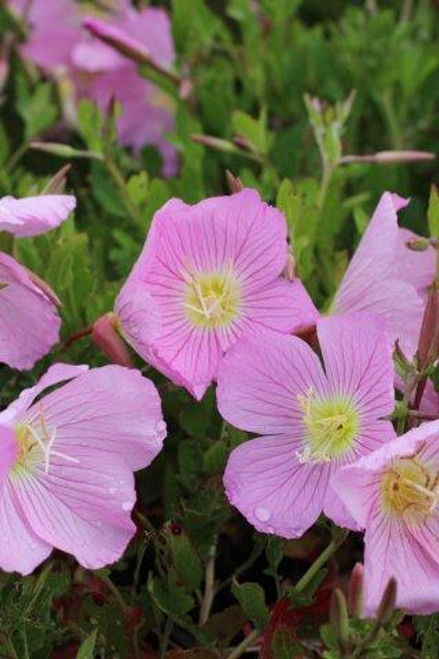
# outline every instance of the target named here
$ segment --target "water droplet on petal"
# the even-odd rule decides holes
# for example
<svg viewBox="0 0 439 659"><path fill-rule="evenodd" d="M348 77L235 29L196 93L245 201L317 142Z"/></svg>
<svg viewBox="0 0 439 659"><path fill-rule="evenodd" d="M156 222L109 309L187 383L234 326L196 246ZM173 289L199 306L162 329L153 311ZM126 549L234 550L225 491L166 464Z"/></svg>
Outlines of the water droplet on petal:
<svg viewBox="0 0 439 659"><path fill-rule="evenodd" d="M116 493L117 492L117 488L115 487L110 487L108 490L109 494L111 494L111 495Z"/></svg>
<svg viewBox="0 0 439 659"><path fill-rule="evenodd" d="M130 511L132 508L134 504L134 502L130 501L126 501L122 503L122 509L125 511Z"/></svg>
<svg viewBox="0 0 439 659"><path fill-rule="evenodd" d="M256 508L254 512L256 517L260 522L264 522L268 521L271 517L272 513L271 510L265 507L260 506Z"/></svg>

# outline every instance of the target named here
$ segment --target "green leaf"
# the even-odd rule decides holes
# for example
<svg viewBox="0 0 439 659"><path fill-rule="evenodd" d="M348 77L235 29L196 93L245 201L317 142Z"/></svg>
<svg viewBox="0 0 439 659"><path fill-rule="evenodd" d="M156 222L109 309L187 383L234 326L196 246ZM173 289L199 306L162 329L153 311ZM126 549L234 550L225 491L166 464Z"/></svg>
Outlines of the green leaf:
<svg viewBox="0 0 439 659"><path fill-rule="evenodd" d="M239 584L235 580L232 586L232 593L237 600L248 617L258 629L262 630L268 624L269 618L269 612L265 602L265 596L262 587L256 583L249 583Z"/></svg>
<svg viewBox="0 0 439 659"><path fill-rule="evenodd" d="M428 224L431 238L439 238L439 195L438 188L434 185L432 185L431 188L428 209L427 215L428 219Z"/></svg>
<svg viewBox="0 0 439 659"><path fill-rule="evenodd" d="M200 587L203 576L203 568L201 562L192 545L187 534L183 531L178 534L174 534L169 529L166 536L168 545L170 548L175 569L178 576L183 582L189 590L193 591Z"/></svg>
<svg viewBox="0 0 439 659"><path fill-rule="evenodd" d="M21 81L18 87L17 109L25 124L25 140L28 141L40 134L52 125L56 118L58 113L57 107L53 100L53 87L49 82L45 83L41 83L31 92L27 87L25 82Z"/></svg>
<svg viewBox="0 0 439 659"><path fill-rule="evenodd" d="M95 653L95 648L97 637L98 629L96 628L83 642L80 647L77 654L76 659L94 659Z"/></svg>

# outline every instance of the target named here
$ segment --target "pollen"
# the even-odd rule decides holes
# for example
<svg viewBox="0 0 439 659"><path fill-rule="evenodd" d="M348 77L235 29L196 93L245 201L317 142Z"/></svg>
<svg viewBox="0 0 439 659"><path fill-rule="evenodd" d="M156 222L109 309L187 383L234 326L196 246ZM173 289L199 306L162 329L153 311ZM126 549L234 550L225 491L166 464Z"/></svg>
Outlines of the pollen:
<svg viewBox="0 0 439 659"><path fill-rule="evenodd" d="M226 270L209 273L192 273L186 276L186 286L184 302L184 308L187 315L194 325L208 329L214 329L227 326L239 316L241 296L240 291L240 285L236 276L230 268Z"/></svg>
<svg viewBox="0 0 439 659"><path fill-rule="evenodd" d="M344 456L352 447L357 436L360 424L359 415L354 402L347 397L318 397L311 387L305 396L300 395L297 397L303 416L303 421L306 433L304 449L300 452L299 457L302 462L327 462Z"/></svg>
<svg viewBox="0 0 439 659"><path fill-rule="evenodd" d="M41 464L44 464L45 473L49 473L51 457L56 456L70 462L79 462L75 459L55 449L56 431L55 427L49 428L46 423L42 407L35 421L22 423L15 428L15 434L18 445L18 451L16 459L11 471L12 477L19 477L30 473Z"/></svg>
<svg viewBox="0 0 439 659"><path fill-rule="evenodd" d="M421 521L435 510L439 501L439 472L429 463L415 455L396 459L391 466L383 475L381 491L384 509L391 515L402 517L407 521L414 523Z"/></svg>

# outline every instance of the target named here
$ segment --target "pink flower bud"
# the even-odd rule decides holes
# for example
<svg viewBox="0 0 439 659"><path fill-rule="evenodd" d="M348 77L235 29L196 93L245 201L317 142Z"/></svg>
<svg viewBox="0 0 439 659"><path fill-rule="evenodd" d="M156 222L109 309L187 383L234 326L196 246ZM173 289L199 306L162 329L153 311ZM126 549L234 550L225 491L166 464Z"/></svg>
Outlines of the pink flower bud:
<svg viewBox="0 0 439 659"><path fill-rule="evenodd" d="M364 569L363 563L357 562L353 569L349 580L348 591L348 603L351 614L357 618L361 617L363 613Z"/></svg>
<svg viewBox="0 0 439 659"><path fill-rule="evenodd" d="M94 342L104 353L108 357L112 363L131 368L133 367L131 356L127 347L117 330L117 322L115 314L111 312L99 318L94 324L92 330L92 338Z"/></svg>
<svg viewBox="0 0 439 659"><path fill-rule="evenodd" d="M239 192L243 190L243 185L241 180L239 177L235 177L229 170L226 170L226 177L228 186L231 193L232 194L238 193Z"/></svg>
<svg viewBox="0 0 439 659"><path fill-rule="evenodd" d="M424 313L417 352L418 368L422 370L435 363L439 356L439 291L434 283L430 291Z"/></svg>

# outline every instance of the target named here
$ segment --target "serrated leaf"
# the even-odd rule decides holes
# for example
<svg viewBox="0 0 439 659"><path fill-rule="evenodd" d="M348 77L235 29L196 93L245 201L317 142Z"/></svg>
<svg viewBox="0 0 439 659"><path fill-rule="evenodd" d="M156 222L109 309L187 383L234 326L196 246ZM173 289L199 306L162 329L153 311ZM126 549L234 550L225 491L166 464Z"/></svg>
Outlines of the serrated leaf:
<svg viewBox="0 0 439 659"><path fill-rule="evenodd" d="M95 629L83 642L80 647L76 656L76 659L94 659L95 653L95 648L97 637L98 629Z"/></svg>
<svg viewBox="0 0 439 659"><path fill-rule="evenodd" d="M261 630L267 625L269 618L269 612L265 602L265 595L261 586L256 583L250 583L238 584L235 580L231 589L234 596L239 602L243 610L256 627Z"/></svg>
<svg viewBox="0 0 439 659"><path fill-rule="evenodd" d="M166 536L168 545L170 548L173 559L175 569L179 577L190 590L195 590L200 587L203 576L203 570L201 562L192 545L187 535L184 531L176 535L169 531Z"/></svg>

